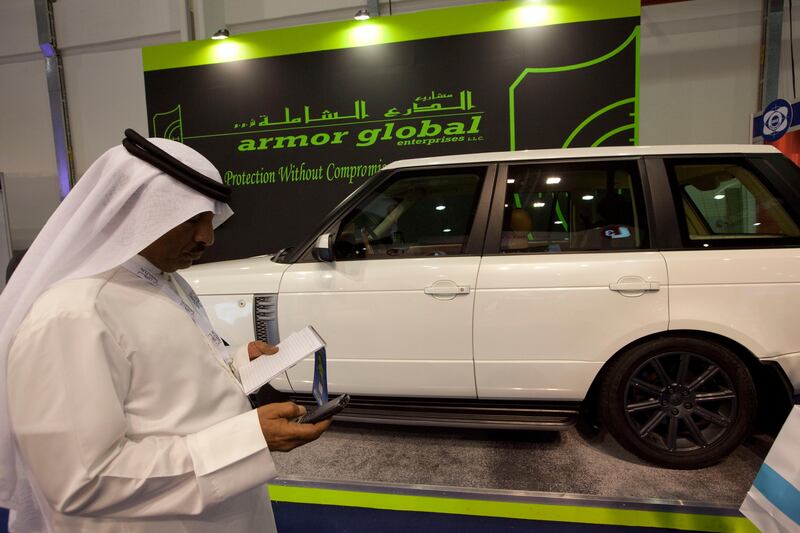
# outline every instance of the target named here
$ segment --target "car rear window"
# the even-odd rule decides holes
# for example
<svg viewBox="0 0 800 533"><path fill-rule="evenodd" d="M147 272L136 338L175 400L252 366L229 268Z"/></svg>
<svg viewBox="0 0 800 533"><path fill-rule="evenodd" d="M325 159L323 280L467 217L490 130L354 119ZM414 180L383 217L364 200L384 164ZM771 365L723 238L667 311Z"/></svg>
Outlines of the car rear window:
<svg viewBox="0 0 800 533"><path fill-rule="evenodd" d="M667 160L667 166L682 228L684 243L691 247L762 246L793 244L800 239L800 227L790 202L773 185L767 176L761 174L756 167L743 158L692 158Z"/></svg>

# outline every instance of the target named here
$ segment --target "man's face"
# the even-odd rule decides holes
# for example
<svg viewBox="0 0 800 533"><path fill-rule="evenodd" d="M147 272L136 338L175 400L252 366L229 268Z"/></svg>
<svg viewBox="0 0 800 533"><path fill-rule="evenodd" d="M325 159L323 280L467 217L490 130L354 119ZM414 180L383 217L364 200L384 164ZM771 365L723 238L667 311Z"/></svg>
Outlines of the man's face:
<svg viewBox="0 0 800 533"><path fill-rule="evenodd" d="M206 247L211 246L214 241L214 233L212 224L213 212L203 212L173 228L139 253L163 272L171 272L191 266L192 262L200 258Z"/></svg>

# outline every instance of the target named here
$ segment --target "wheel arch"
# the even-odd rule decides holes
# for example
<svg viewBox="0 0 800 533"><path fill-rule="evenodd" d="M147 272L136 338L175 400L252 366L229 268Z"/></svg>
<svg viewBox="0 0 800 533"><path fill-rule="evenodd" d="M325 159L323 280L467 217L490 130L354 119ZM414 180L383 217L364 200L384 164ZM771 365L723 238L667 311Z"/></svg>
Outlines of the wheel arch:
<svg viewBox="0 0 800 533"><path fill-rule="evenodd" d="M670 330L653 333L635 340L622 347L607 360L595 377L582 403L582 416L593 425L597 426L597 415L596 408L600 385L609 368L626 352L638 346L657 339L680 338L689 338L702 340L724 346L738 356L746 366L754 382L758 404L756 421L759 428L770 433L776 434L782 425L792 406L792 389L789 385L788 379L780 366L774 363L764 363L750 350L739 342L719 334L707 331L683 329L684 330Z"/></svg>

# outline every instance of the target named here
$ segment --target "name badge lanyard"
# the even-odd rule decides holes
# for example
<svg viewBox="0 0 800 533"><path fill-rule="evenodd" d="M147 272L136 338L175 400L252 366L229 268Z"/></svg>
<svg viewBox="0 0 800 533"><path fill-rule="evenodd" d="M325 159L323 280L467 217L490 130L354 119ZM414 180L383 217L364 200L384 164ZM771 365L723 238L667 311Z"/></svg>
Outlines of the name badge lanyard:
<svg viewBox="0 0 800 533"><path fill-rule="evenodd" d="M219 360L236 376L236 371L233 363L233 359L219 335L214 331L207 314L199 299L193 290L183 278L176 274L169 275L177 286L194 307L188 305L171 285L162 277L161 272L135 257L121 265L124 268L160 291L177 305L182 308L211 343Z"/></svg>

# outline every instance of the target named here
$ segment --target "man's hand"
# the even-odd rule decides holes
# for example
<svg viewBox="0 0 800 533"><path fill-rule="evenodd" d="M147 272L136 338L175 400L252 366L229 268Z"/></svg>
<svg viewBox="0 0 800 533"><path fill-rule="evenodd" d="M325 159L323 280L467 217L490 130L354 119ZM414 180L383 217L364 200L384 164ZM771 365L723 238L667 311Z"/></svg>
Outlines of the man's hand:
<svg viewBox="0 0 800 533"><path fill-rule="evenodd" d="M251 361L263 354L269 355L273 355L277 353L278 349L277 347L262 341L257 340L249 342L247 347L249 359Z"/></svg>
<svg viewBox="0 0 800 533"><path fill-rule="evenodd" d="M321 421L315 424L300 424L289 421L306 413L305 407L289 402L274 403L263 406L257 408L261 429L270 450L275 451L289 451L299 446L317 439L331 424L330 420Z"/></svg>

